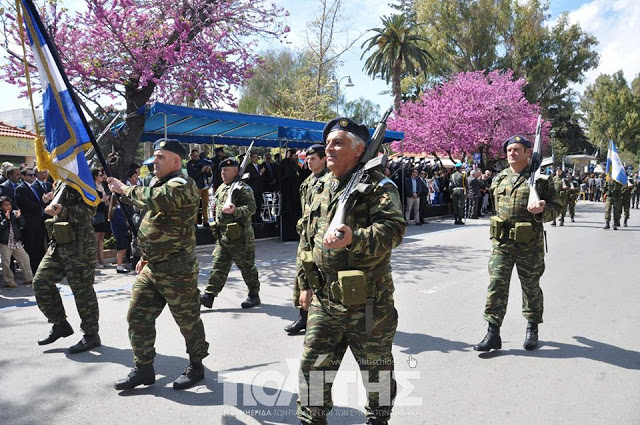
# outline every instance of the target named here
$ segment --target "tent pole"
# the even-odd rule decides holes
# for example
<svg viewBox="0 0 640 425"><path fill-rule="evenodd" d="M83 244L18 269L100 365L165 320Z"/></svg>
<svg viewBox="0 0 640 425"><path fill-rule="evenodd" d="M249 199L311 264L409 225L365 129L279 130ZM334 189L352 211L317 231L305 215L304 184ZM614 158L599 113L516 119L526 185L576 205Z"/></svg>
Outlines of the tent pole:
<svg viewBox="0 0 640 425"><path fill-rule="evenodd" d="M167 136L167 116L168 115L164 114L164 137L166 140Z"/></svg>
<svg viewBox="0 0 640 425"><path fill-rule="evenodd" d="M403 208L402 213L404 217L405 211L404 212L405 203L405 190L404 185L405 181L404 154L404 139L401 139L401 149L402 153L401 170L401 192L402 196L401 201L401 205Z"/></svg>
<svg viewBox="0 0 640 425"><path fill-rule="evenodd" d="M282 164L283 160L282 151L282 141L283 140L279 139L279 144L280 164L278 164L278 169L279 177L278 182L280 195L279 198L279 214L278 218L279 222L279 226L280 240L283 241L283 223L282 214L283 210L282 205Z"/></svg>

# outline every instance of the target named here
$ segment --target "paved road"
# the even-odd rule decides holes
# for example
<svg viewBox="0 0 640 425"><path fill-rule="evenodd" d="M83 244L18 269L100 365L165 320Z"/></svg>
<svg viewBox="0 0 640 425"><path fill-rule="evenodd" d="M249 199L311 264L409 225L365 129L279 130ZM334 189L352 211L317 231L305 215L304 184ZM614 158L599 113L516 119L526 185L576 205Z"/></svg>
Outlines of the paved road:
<svg viewBox="0 0 640 425"><path fill-rule="evenodd" d="M549 251L542 283L545 296L545 322L540 328L541 348L533 353L522 350L526 322L519 312L521 292L515 276L508 312L502 330L503 350L480 356L471 349L486 333L482 313L488 277L486 265L490 250L487 219L472 221L466 226L451 226L451 220L410 227L402 245L394 252L393 265L399 325L393 348L402 390L391 424L640 424L640 296L639 273L640 211L632 210L631 227L614 232L601 230L603 204L579 203L577 221L559 229L548 226ZM70 357L65 350L79 339L79 320L67 285L60 285L71 323L77 331L73 336L43 348L35 343L50 330L35 304L31 289L0 290L0 424L208 424L298 424L294 415L297 383L296 370L304 336L287 336L281 329L297 315L290 302L296 244L273 241L259 241L257 253L264 305L247 312L239 308L246 289L236 268L213 308L203 314L211 355L204 360L208 375L204 384L183 392L174 391L170 385L187 364L183 340L167 310L159 317L156 367L158 382L150 387L119 393L112 388L113 381L126 375L132 363L127 337L126 314L133 277L117 275L114 269L99 270L96 287L100 303L102 348ZM362 394L353 358L348 352L335 386L337 403L329 423L346 425L364 423ZM200 284L204 287L211 264L208 247L199 249L201 269Z"/></svg>

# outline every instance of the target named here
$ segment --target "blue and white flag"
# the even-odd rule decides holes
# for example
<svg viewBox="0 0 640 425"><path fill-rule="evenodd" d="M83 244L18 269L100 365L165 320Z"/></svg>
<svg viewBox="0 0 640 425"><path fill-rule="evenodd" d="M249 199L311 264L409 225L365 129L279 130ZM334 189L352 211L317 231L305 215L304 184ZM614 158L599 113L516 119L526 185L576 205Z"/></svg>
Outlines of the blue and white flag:
<svg viewBox="0 0 640 425"><path fill-rule="evenodd" d="M613 180L617 181L625 186L627 185L627 174L625 170L624 166L619 156L613 140L610 140L610 143L607 156L606 170L606 174L610 175Z"/></svg>
<svg viewBox="0 0 640 425"><path fill-rule="evenodd" d="M91 205L96 205L100 202L92 175L84 153L91 145L91 134L83 115L73 97L72 89L64 72L56 50L44 27L32 0L19 0L20 9L28 39L38 70L43 94L43 105L45 133L45 143L40 140L36 141L36 155L38 162L38 168L48 169L54 178L61 179L81 193L85 201Z"/></svg>

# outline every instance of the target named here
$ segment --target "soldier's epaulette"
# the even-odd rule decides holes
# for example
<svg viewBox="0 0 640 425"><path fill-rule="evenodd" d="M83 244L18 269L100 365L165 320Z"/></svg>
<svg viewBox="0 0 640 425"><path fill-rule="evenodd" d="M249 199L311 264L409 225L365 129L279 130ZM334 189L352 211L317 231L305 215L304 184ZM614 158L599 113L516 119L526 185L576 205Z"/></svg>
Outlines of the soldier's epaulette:
<svg viewBox="0 0 640 425"><path fill-rule="evenodd" d="M187 184L187 180L185 178L181 177L178 176L171 179L167 182L167 185L174 187L185 184Z"/></svg>

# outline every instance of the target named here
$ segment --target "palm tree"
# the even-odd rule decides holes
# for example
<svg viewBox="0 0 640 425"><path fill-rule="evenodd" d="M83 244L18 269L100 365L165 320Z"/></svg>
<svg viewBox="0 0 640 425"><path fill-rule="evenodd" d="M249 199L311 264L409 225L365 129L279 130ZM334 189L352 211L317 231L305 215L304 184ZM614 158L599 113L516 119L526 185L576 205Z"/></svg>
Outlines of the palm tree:
<svg viewBox="0 0 640 425"><path fill-rule="evenodd" d="M401 99L401 77L409 75L416 75L426 72L428 61L433 59L429 52L420 46L428 41L417 34L414 27L404 15L398 14L382 18L383 27L370 29L376 34L363 43L361 48L366 47L361 56L361 60L366 53L374 47L378 47L367 59L364 66L364 71L373 78L380 77L388 83L391 79L394 99L394 109L398 110Z"/></svg>

